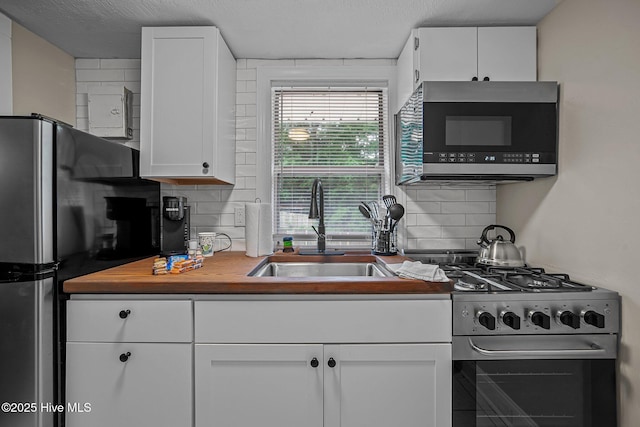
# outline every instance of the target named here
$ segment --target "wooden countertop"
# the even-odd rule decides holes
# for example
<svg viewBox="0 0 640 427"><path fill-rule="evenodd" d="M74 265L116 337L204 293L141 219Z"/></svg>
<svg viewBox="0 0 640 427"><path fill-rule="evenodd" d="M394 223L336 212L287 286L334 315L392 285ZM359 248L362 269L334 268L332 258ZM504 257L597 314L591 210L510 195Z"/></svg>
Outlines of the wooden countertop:
<svg viewBox="0 0 640 427"><path fill-rule="evenodd" d="M247 257L244 252L218 252L212 257L206 258L202 268L180 274L152 275L152 258L145 259L65 281L62 288L65 293L121 293L192 294L196 293L213 294L426 294L447 293L452 290L452 283L438 283L392 277L261 277L251 277L246 275L268 257ZM371 262L377 260L385 264L401 263L408 258L401 256L375 256L365 253L350 253L340 256L284 254L280 252L269 257L272 262Z"/></svg>

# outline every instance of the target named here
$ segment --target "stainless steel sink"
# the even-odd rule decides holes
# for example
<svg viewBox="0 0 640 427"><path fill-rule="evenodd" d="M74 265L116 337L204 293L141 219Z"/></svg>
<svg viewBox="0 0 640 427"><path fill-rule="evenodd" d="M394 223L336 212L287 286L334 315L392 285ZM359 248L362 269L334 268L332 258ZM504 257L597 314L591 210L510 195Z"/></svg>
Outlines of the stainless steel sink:
<svg viewBox="0 0 640 427"><path fill-rule="evenodd" d="M310 262L267 262L250 272L248 276L259 277L389 277L394 274L378 263L372 262L334 263Z"/></svg>

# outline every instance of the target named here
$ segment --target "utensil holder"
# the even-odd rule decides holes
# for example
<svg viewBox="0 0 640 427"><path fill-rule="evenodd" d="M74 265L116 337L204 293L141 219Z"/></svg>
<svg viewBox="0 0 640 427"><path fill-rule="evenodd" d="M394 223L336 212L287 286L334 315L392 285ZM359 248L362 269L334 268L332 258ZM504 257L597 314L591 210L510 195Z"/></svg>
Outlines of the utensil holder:
<svg viewBox="0 0 640 427"><path fill-rule="evenodd" d="M397 255L397 236L395 227L391 230L373 225L372 230L372 253L376 255Z"/></svg>

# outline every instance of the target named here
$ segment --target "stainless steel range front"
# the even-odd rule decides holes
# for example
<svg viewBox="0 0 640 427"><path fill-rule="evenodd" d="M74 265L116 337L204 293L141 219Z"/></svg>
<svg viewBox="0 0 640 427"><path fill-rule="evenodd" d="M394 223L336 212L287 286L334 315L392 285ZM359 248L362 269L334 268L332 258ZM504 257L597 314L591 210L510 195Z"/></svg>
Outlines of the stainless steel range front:
<svg viewBox="0 0 640 427"><path fill-rule="evenodd" d="M616 361L620 323L620 299L618 293L572 281L566 274L550 274L539 268L497 268L475 264L476 253L406 254L414 259L439 264L454 283L453 302L453 427L513 426L576 427L616 426Z"/></svg>

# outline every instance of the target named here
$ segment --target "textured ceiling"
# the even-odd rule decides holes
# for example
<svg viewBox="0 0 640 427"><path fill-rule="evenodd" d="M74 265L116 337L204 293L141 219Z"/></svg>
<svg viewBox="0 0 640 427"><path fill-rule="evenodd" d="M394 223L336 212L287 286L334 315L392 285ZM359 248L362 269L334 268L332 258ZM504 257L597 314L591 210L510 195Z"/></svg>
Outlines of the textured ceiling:
<svg viewBox="0 0 640 427"><path fill-rule="evenodd" d="M0 11L18 23L77 58L140 58L140 30L142 26L193 25L216 25L220 30L236 58L397 58L411 28L422 26L521 25L535 25L562 0L208 0L0 0Z"/></svg>

